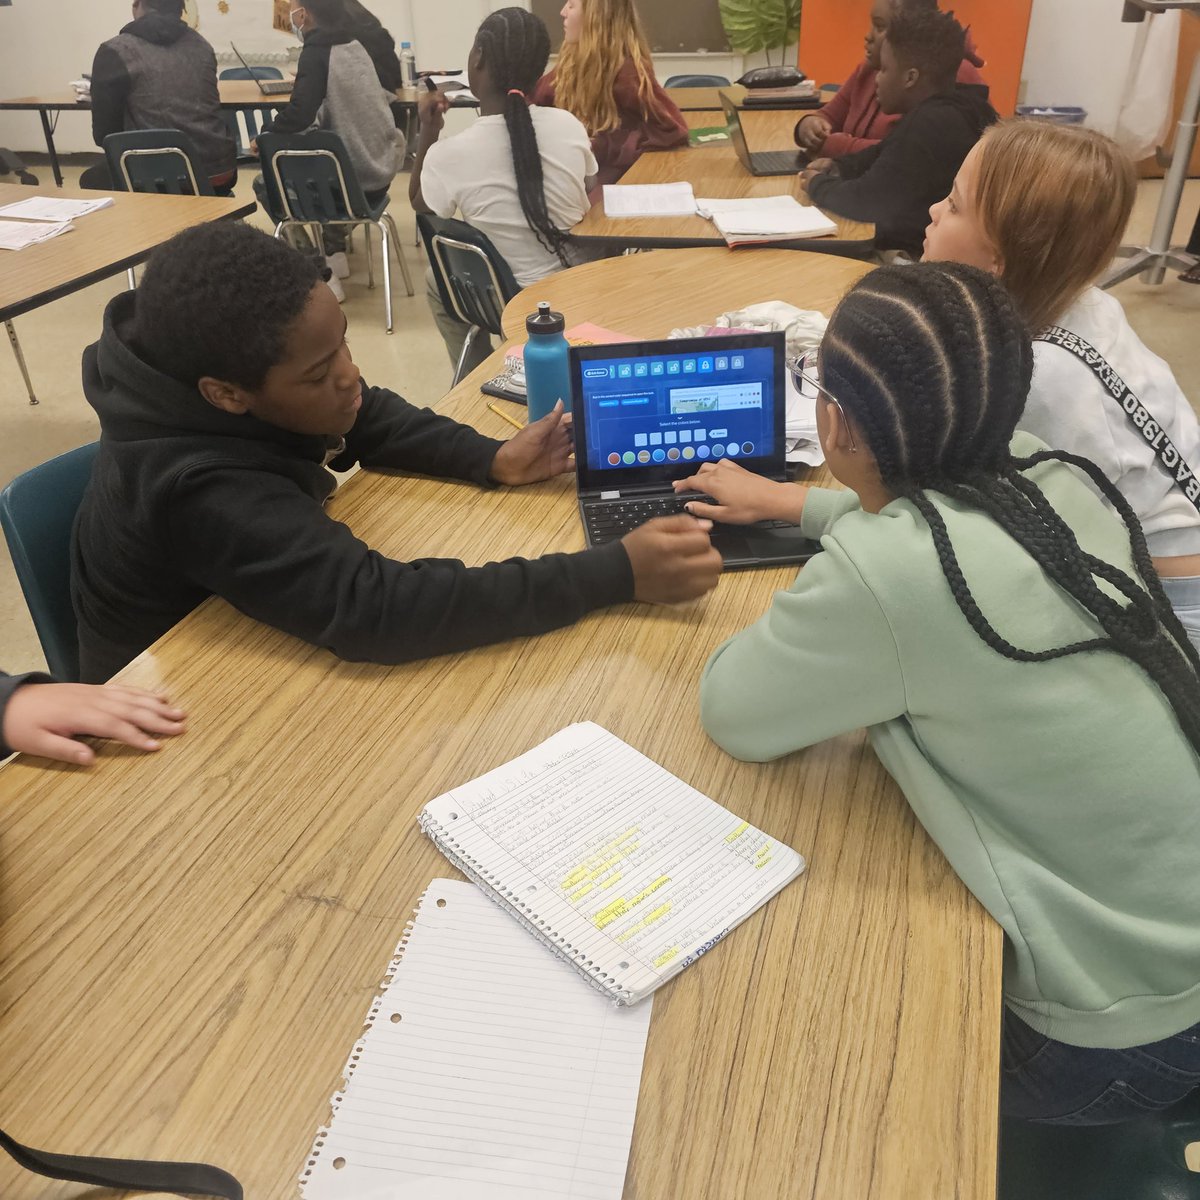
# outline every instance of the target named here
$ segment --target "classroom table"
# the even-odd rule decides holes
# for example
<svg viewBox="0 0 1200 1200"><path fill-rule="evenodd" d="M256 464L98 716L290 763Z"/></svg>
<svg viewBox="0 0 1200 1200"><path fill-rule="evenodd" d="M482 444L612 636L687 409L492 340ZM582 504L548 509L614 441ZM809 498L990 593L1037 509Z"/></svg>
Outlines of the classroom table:
<svg viewBox="0 0 1200 1200"><path fill-rule="evenodd" d="M431 877L457 876L415 824L424 802L529 748L569 722L592 719L809 859L808 872L655 996L625 1200L983 1200L995 1194L1001 935L915 820L859 730L772 764L738 763L713 746L698 724L698 674L717 643L761 614L795 568L730 572L708 598L681 607L618 606L556 633L398 667L346 664L210 599L120 674L127 683L164 687L189 711L190 731L150 757L103 745L95 770L36 766L20 758L0 770L0 1106L7 1132L30 1144L64 1151L211 1160L237 1173L253 1200L288 1200L396 943ZM583 547L571 478L510 490L361 470L333 496L328 510L386 555L452 555L472 563ZM767 251L753 259L723 253L724 270L778 267L793 303L826 305L866 268L849 260ZM511 433L477 389L501 365L501 349L436 406L500 438ZM692 319L689 299L660 295L653 273L619 318L630 333L661 333L666 311ZM4 1200L66 1200L76 1189L35 1179L0 1162ZM658 253L628 259L632 272L670 257ZM797 703L821 703L799 679ZM600 303L579 317L613 318Z"/></svg>
<svg viewBox="0 0 1200 1200"><path fill-rule="evenodd" d="M622 177L620 184L657 184L690 181L697 198L744 198L791 194L804 204L808 203L798 175L755 177L742 166L730 141L643 153ZM601 197L571 232L581 242L611 248L725 246L724 240L711 221L699 216L609 219L605 214ZM793 110L742 110L740 114L750 151L796 149L791 133L801 114ZM829 214L839 230L832 236L787 242L788 247L864 259L873 252L874 226ZM683 114L691 129L725 125L723 113L694 111ZM747 247L743 251L759 253L762 247Z"/></svg>
<svg viewBox="0 0 1200 1200"><path fill-rule="evenodd" d="M720 97L723 92L727 94L734 104L740 106L746 95L746 90L742 85L732 84L724 87L677 87L664 89L667 95L683 113L708 110L720 112L722 107Z"/></svg>

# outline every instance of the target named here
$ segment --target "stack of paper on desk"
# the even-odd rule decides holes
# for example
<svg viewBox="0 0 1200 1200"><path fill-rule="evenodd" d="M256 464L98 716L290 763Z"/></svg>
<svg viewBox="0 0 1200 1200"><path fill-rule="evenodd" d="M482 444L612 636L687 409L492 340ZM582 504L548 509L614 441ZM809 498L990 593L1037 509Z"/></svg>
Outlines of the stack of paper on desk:
<svg viewBox="0 0 1200 1200"><path fill-rule="evenodd" d="M665 184L631 185L605 185L603 189L605 215L610 218L691 216L697 212L697 205L691 184L686 182Z"/></svg>
<svg viewBox="0 0 1200 1200"><path fill-rule="evenodd" d="M93 212L113 205L113 199L107 195L94 199L76 199L35 195L0 208L0 218L16 219L42 222L65 223Z"/></svg>
<svg viewBox="0 0 1200 1200"><path fill-rule="evenodd" d="M70 222L46 222L22 220L0 220L0 250L20 250L50 239L74 228Z"/></svg>
<svg viewBox="0 0 1200 1200"><path fill-rule="evenodd" d="M698 214L710 218L730 246L787 241L803 238L827 236L836 233L836 225L818 208L800 205L790 194L770 197L733 199L697 199L696 204Z"/></svg>

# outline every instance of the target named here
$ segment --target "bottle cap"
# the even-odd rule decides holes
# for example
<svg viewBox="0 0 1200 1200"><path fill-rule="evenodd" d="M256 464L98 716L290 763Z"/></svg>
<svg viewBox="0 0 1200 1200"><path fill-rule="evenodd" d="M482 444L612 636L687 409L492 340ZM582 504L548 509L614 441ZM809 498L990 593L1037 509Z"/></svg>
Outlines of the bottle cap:
<svg viewBox="0 0 1200 1200"><path fill-rule="evenodd" d="M538 302L538 308L537 312L527 317L526 326L528 334L549 334L562 332L566 326L563 314L551 311L549 302Z"/></svg>
<svg viewBox="0 0 1200 1200"><path fill-rule="evenodd" d="M411 43L407 41L401 41L401 49L411 49Z"/></svg>

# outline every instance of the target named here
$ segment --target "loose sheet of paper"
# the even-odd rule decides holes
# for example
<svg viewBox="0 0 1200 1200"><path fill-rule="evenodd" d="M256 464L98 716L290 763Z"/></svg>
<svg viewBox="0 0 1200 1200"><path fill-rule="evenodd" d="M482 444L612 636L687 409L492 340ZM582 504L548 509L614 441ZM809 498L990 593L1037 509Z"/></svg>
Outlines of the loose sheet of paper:
<svg viewBox="0 0 1200 1200"><path fill-rule="evenodd" d="M618 1010L536 942L473 884L437 879L427 889L410 932L388 970L390 982L369 1010L369 1030L351 1052L345 1090L334 1097L331 1126L319 1132L300 1184L307 1200L620 1200L632 1135L651 1005Z"/></svg>
<svg viewBox="0 0 1200 1200"><path fill-rule="evenodd" d="M98 210L112 206L114 202L111 197L102 197L95 199L77 199L48 197L38 195L0 207L0 218L61 223L68 222Z"/></svg>
<svg viewBox="0 0 1200 1200"><path fill-rule="evenodd" d="M447 855L500 886L513 913L558 936L575 963L628 1000L636 1000L691 963L804 870L804 858L707 797L595 723L580 723L564 729L519 758L427 804L421 823Z"/></svg>
<svg viewBox="0 0 1200 1200"><path fill-rule="evenodd" d="M0 220L0 250L20 250L50 239L75 228L68 222L52 222L8 221Z"/></svg>
<svg viewBox="0 0 1200 1200"><path fill-rule="evenodd" d="M610 218L627 218L660 216L665 217L695 215L696 205L692 185L686 181L667 184L622 185L604 185L603 192L605 215Z"/></svg>

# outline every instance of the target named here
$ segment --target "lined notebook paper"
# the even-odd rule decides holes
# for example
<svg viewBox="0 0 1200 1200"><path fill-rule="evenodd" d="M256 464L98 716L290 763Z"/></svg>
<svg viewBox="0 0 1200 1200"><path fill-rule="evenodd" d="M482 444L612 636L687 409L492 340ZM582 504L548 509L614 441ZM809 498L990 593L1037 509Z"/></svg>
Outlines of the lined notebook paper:
<svg viewBox="0 0 1200 1200"><path fill-rule="evenodd" d="M345 1069L346 1087L332 1098L332 1122L318 1134L300 1181L304 1200L620 1200L626 1171L651 1008L616 1009L532 941L471 883L434 879L423 896L414 921L388 969L385 989L368 1010L366 1034L355 1044Z"/></svg>
<svg viewBox="0 0 1200 1200"><path fill-rule="evenodd" d="M693 215L697 210L692 185L686 181L666 184L608 185L603 186L603 199L605 215L609 218L622 218Z"/></svg>
<svg viewBox="0 0 1200 1200"><path fill-rule="evenodd" d="M799 874L805 868L803 857L728 811L593 722L572 725L512 762L430 802L422 812L420 826L456 866L480 885L539 939L619 1004L633 1004L694 961Z"/></svg>

